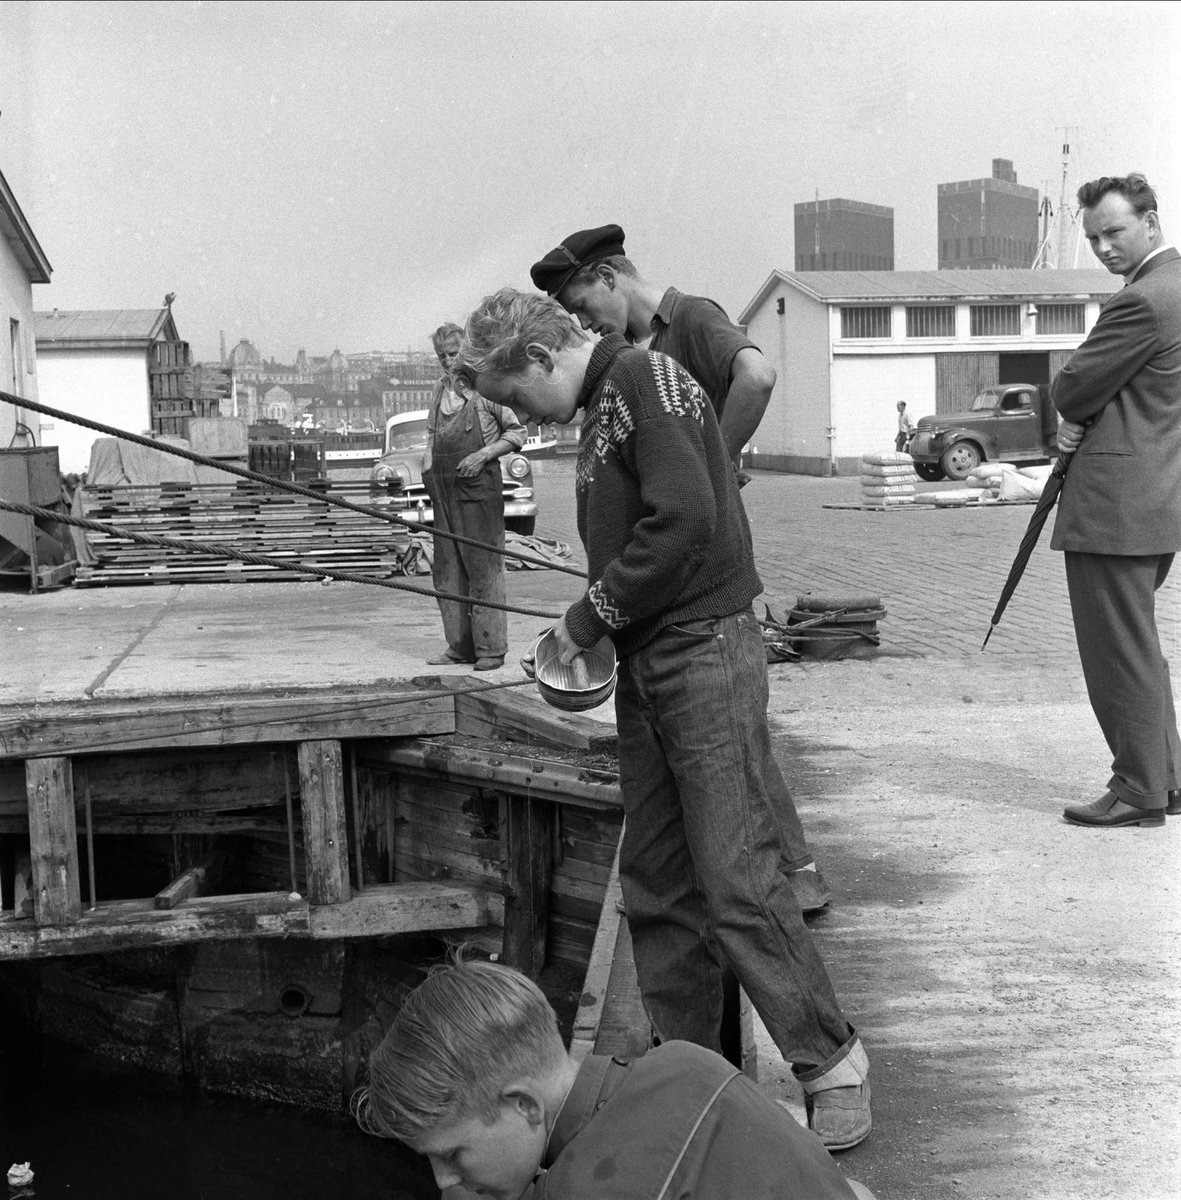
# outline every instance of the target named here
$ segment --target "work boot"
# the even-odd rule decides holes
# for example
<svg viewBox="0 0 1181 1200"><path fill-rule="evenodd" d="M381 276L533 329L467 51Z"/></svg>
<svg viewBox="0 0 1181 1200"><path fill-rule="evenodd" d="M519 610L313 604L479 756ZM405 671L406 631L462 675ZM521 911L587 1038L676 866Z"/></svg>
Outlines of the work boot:
<svg viewBox="0 0 1181 1200"><path fill-rule="evenodd" d="M831 899L831 893L819 869L812 866L788 872L786 876L802 914L816 913L827 907Z"/></svg>
<svg viewBox="0 0 1181 1200"><path fill-rule="evenodd" d="M870 1088L867 1080L869 1061L861 1042L857 1039L843 1058L823 1075L811 1080L800 1079L805 1095L808 1124L830 1152L848 1149L862 1142L871 1131Z"/></svg>

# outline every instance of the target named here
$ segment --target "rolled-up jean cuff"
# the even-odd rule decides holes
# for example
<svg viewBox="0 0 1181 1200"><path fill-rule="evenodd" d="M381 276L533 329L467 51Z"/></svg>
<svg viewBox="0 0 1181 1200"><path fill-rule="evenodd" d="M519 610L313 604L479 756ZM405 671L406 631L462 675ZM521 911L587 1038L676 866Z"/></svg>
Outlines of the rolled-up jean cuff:
<svg viewBox="0 0 1181 1200"><path fill-rule="evenodd" d="M855 1029L849 1025L850 1035L847 1041L824 1063L819 1066L801 1071L793 1066L792 1072L807 1092L821 1089L808 1087L831 1073L842 1076L827 1086L857 1086L865 1077L864 1073L850 1064L848 1072L849 1079L842 1078L846 1073L837 1070L855 1048L860 1047L860 1040ZM863 1048L857 1057L863 1060L865 1064L864 1071L868 1071L868 1061Z"/></svg>

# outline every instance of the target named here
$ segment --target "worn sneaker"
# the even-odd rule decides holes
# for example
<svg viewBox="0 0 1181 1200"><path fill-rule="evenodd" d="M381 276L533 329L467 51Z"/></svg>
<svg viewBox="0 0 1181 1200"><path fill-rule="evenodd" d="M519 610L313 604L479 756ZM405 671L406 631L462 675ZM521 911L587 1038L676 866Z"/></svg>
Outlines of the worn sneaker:
<svg viewBox="0 0 1181 1200"><path fill-rule="evenodd" d="M858 1086L838 1087L806 1094L806 1108L809 1128L813 1130L830 1152L849 1149L863 1141L871 1131L870 1086L865 1080Z"/></svg>

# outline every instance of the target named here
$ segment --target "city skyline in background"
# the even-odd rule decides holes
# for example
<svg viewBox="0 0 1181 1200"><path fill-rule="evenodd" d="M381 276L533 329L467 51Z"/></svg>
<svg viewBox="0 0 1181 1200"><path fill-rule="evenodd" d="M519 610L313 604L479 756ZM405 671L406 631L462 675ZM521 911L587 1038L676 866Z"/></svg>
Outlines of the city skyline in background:
<svg viewBox="0 0 1181 1200"><path fill-rule="evenodd" d="M1010 159L1021 182L1059 201L1062 141L1072 142L1073 185L1097 174L1143 170L1161 193L1165 234L1174 231L1177 16L1163 3L1138 6L1144 25L1109 21L1114 4L814 5L678 4L675 22L653 5L419 5L83 4L15 3L0 8L0 165L54 266L54 282L35 289L37 308L146 308L174 290L176 322L200 359L218 360L220 340L249 339L265 358L292 363L300 346L313 353L430 349L429 332L505 283L528 289L528 265L574 229L615 221L627 230L627 251L648 278L716 297L735 317L771 270L794 268L793 207L818 195L894 208L897 269L936 268L938 185L988 176L993 158ZM1135 86L1124 83L1128 62L1138 66Z"/></svg>

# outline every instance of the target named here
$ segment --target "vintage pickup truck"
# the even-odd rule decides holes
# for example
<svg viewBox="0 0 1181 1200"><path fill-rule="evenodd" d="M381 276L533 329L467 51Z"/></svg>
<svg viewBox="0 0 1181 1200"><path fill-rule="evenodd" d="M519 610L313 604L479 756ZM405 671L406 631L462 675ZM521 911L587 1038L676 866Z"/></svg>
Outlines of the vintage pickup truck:
<svg viewBox="0 0 1181 1200"><path fill-rule="evenodd" d="M1018 463L1044 462L1056 456L1057 415L1049 401L1047 386L1022 383L989 386L976 395L969 411L922 417L907 448L914 460L916 473L924 480L935 481L947 478L962 480L983 461L1002 461Z"/></svg>

